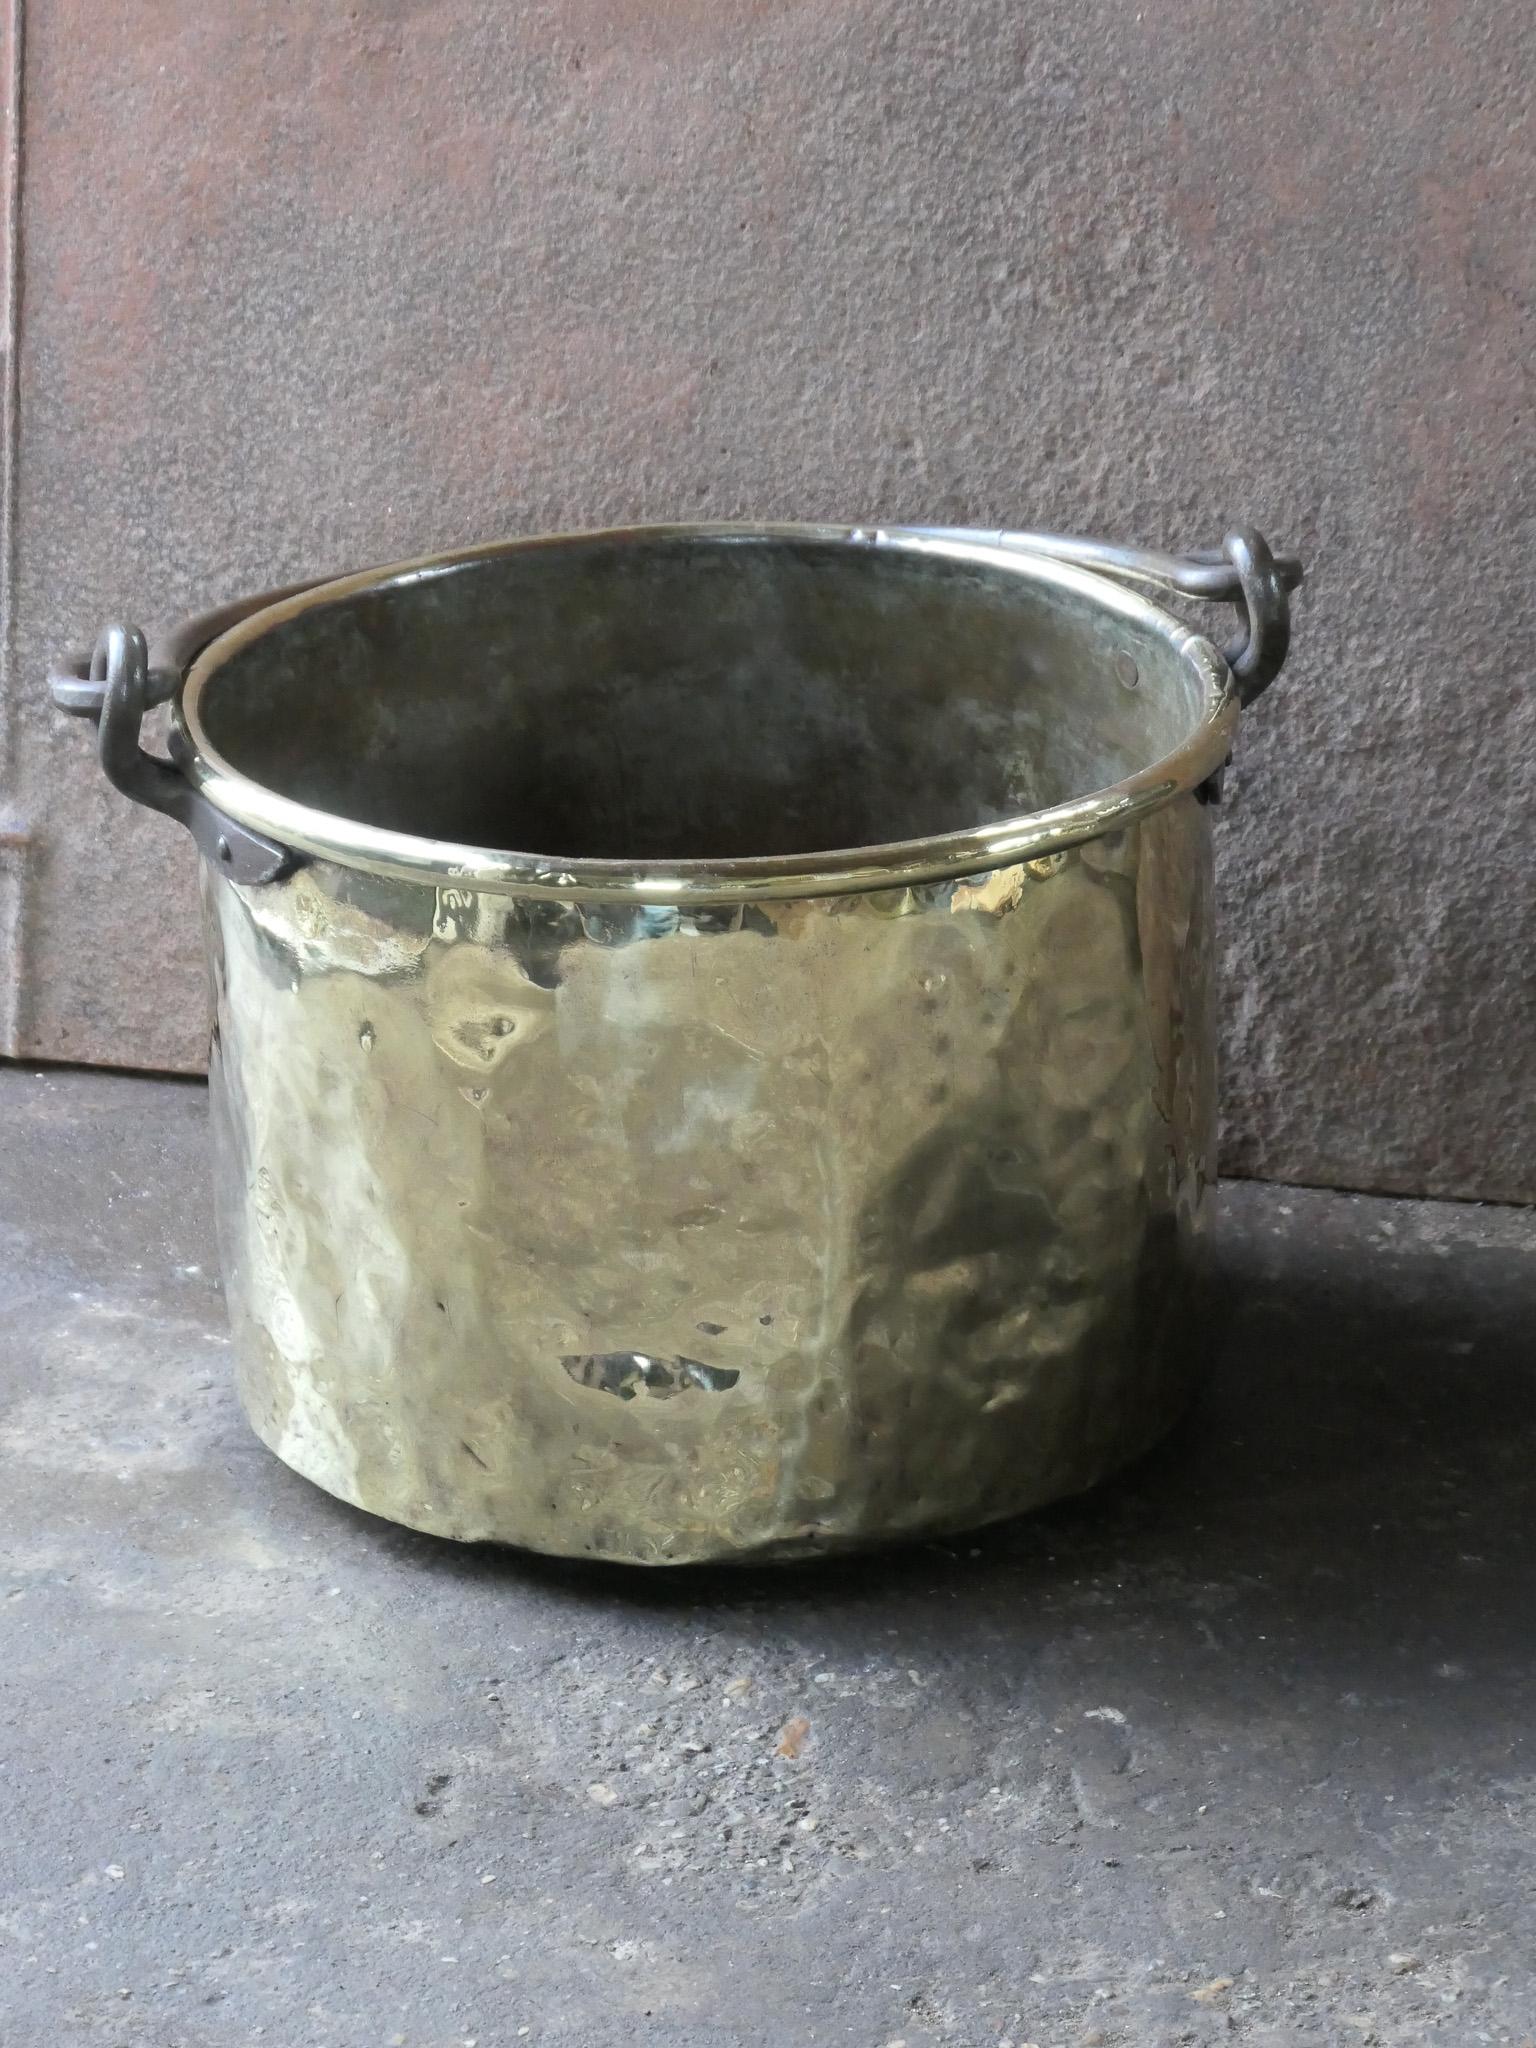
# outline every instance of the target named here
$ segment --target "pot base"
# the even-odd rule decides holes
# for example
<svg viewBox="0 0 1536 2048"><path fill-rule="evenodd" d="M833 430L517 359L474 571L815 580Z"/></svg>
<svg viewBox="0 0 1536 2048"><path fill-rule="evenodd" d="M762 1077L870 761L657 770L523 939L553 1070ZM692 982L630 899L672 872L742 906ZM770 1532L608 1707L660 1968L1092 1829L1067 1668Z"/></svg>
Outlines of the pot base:
<svg viewBox="0 0 1536 2048"><path fill-rule="evenodd" d="M1182 1383L1169 1409L1139 1440L1128 1440L1090 1468L1065 1463L1038 1491L977 1516L963 1513L845 1529L825 1525L745 1540L728 1530L714 1532L650 1533L626 1546L614 1534L532 1543L487 1521L465 1516L460 1507L437 1510L425 1504L403 1513L397 1500L384 1505L339 1482L334 1462L272 1426L272 1420L241 1404L256 1435L290 1470L349 1506L432 1537L470 1545L495 1545L570 1561L651 1568L793 1566L975 1532L1088 1493L1144 1459L1178 1425L1203 1374L1203 1363Z"/></svg>

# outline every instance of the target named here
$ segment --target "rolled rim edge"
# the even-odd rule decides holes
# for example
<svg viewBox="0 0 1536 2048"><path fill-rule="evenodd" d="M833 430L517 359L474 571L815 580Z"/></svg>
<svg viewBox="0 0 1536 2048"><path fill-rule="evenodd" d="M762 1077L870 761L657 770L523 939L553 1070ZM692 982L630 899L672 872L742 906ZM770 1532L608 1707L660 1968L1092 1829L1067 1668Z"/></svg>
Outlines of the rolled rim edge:
<svg viewBox="0 0 1536 2048"><path fill-rule="evenodd" d="M1177 750L1109 786L1056 805L979 827L916 839L796 855L676 862L561 859L421 838L314 809L246 777L213 748L199 718L200 701L214 673L243 648L303 611L372 590L424 581L478 560L581 540L640 542L651 539L818 540L862 546L873 529L838 525L682 523L531 536L444 553L337 577L261 608L210 641L196 656L172 707L186 774L208 801L237 821L312 859L395 879L485 893L656 906L713 905L865 893L956 880L1058 853L1138 821L1177 797L1199 788L1227 759L1241 711L1230 672L1215 646L1150 599L1095 572L993 545L882 534L881 549L938 555L1070 590L1156 632L1196 669L1204 686L1206 714Z"/></svg>

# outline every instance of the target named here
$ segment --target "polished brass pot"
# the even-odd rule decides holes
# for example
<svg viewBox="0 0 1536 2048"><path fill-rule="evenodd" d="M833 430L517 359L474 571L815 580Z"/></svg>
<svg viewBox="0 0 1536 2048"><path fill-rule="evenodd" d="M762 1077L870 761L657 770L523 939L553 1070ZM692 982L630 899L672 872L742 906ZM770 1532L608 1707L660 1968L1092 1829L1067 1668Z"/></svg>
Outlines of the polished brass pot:
<svg viewBox="0 0 1536 2048"><path fill-rule="evenodd" d="M693 525L516 541L249 600L183 627L156 659L136 631L108 629L90 667L54 678L59 702L100 716L102 763L118 786L187 823L200 842L215 1011L211 1064L219 1223L243 1403L258 1433L288 1464L350 1503L436 1534L643 1564L806 1554L982 1523L1086 1486L1154 1441L1190 1387L1201 1349L1200 1254L1213 1176L1215 1090L1209 810L1242 708L1280 665L1296 568L1242 530L1222 550L1180 559L1037 535L929 529ZM1172 594L1236 602L1244 624L1225 653L1165 607ZM170 762L140 749L144 711L172 699Z"/></svg>

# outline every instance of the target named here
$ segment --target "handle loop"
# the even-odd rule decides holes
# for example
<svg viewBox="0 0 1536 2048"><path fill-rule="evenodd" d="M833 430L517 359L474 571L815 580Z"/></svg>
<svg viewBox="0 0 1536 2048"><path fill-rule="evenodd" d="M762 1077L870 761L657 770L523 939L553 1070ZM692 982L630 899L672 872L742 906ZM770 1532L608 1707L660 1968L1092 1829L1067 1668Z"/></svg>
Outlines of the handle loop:
<svg viewBox="0 0 1536 2048"><path fill-rule="evenodd" d="M1184 556L1078 537L1039 532L920 526L897 530L927 538L986 544L1049 557L1157 594L1231 603L1241 612L1241 628L1222 650L1244 708L1252 704L1279 672L1290 644L1289 594L1303 581L1303 566L1296 556L1275 556L1263 536L1248 526L1230 529L1221 547L1190 550Z"/></svg>
<svg viewBox="0 0 1536 2048"><path fill-rule="evenodd" d="M148 753L141 745L141 727L148 708L173 693L177 678L165 689L163 672L152 671L145 637L139 629L114 623L101 632L84 678L75 670L53 679L54 701L72 714L97 717L99 759L108 781L128 798L171 818L189 830L203 855L219 870L241 884L258 884L277 879L293 862L289 852L225 815L210 804L173 762Z"/></svg>

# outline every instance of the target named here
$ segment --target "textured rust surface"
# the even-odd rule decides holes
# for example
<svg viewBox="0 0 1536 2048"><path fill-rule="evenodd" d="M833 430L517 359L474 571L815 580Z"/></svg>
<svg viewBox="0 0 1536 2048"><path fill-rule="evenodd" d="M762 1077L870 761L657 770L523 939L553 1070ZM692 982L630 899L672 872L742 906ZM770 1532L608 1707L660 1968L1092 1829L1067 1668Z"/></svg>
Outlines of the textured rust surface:
<svg viewBox="0 0 1536 2048"><path fill-rule="evenodd" d="M1202 539L1244 516L1305 551L1314 565L1292 669L1250 726L1220 833L1226 939L1228 1163L1240 1172L1484 1196L1536 1196L1536 1002L1530 840L1536 713L1530 689L1532 32L1529 10L1410 5L1012 4L554 4L536 12L474 3L215 11L161 0L105 11L59 0L28 15L15 696L21 805L45 820L20 1047L45 1054L174 1065L198 1060L203 1004L187 846L101 789L78 733L58 733L38 687L47 653L114 610L154 616L303 573L516 530L646 516L873 516L1045 524L1158 542Z"/></svg>

